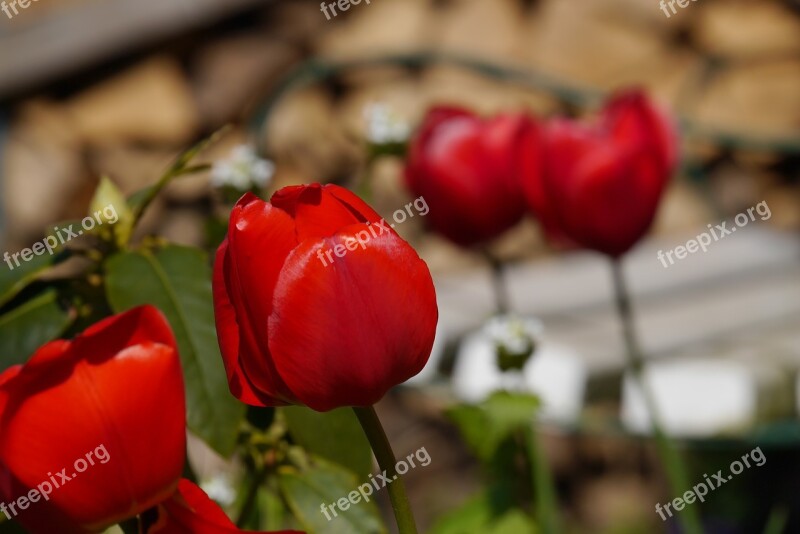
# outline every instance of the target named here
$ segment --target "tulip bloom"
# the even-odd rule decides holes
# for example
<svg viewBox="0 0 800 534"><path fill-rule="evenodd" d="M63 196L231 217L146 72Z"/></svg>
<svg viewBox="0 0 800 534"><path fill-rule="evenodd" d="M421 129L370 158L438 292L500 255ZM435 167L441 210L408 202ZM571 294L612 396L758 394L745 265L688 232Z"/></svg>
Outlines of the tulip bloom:
<svg viewBox="0 0 800 534"><path fill-rule="evenodd" d="M564 119L551 120L540 132L530 130L527 143L530 148L521 160L521 175L528 204L549 235L556 240L595 250L616 258L628 251L646 232L652 224L661 196L677 164L677 135L671 122L640 92L629 92L617 96L607 103L597 122L588 124Z"/></svg>
<svg viewBox="0 0 800 534"><path fill-rule="evenodd" d="M536 125L527 115L503 115L484 120L463 109L448 107L437 107L430 110L410 145L405 177L407 185L414 195L424 197L430 208L427 220L433 230L461 246L470 246L483 243L495 238L519 222L524 215L526 207L518 180L516 162L524 148L523 140L525 132Z"/></svg>
<svg viewBox="0 0 800 534"><path fill-rule="evenodd" d="M160 311L146 305L98 322L72 341L60 340L43 345L24 366L11 367L0 376L0 500L7 505L5 513L16 519L33 534L66 534L96 532L140 513L172 496L176 488L184 465L185 449L185 407L183 378L173 333Z"/></svg>
<svg viewBox="0 0 800 534"><path fill-rule="evenodd" d="M145 528L145 534L238 534L246 532L237 528L233 522L228 518L220 507L207 496L204 491L188 480L184 479L179 482L178 490L173 497L159 506L157 519L150 525ZM272 534L303 534L297 531L281 531Z"/></svg>
<svg viewBox="0 0 800 534"><path fill-rule="evenodd" d="M413 249L390 228L380 216L354 194L336 185L287 187L277 192L267 203L248 193L232 209L227 237L217 251L213 283L217 330L231 391L238 399L255 406L302 404L322 412L341 406L368 406L379 400L388 389L419 373L430 355L438 316L434 289L429 270Z"/></svg>

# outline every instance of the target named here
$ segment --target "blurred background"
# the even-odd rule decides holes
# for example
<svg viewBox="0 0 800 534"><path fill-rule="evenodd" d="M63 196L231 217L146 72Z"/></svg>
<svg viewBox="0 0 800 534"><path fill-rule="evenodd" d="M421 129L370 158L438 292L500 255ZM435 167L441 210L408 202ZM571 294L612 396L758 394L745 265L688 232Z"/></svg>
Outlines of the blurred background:
<svg viewBox="0 0 800 534"><path fill-rule="evenodd" d="M48 225L84 215L100 177L106 174L127 195L152 183L180 150L227 124L232 125L202 159L225 160L236 146L251 141L276 167L268 190L313 181L337 183L356 189L367 182L370 203L387 218L413 198L402 184L403 158L372 147L404 142L431 104L460 104L481 114L525 110L541 115L590 111L610 90L642 86L681 120L684 160L680 175L670 184L651 234L625 260L645 356L660 362L648 367L668 431L680 439L698 481L759 445L768 460L714 493L707 508L720 532L800 531L800 401L800 100L800 4L793 0L695 0L668 18L655 0L553 1L549 0L371 0L328 18L315 0L40 0L11 18L0 12L0 225L4 250L17 251L42 238ZM493 255L505 263L511 310L529 321L538 338L530 372L505 375L468 366L494 308L492 278L483 258L426 231L422 216L397 228L427 260L436 280L441 317L434 354L424 372L378 405L399 456L426 446L433 462L407 476L422 532L467 533L451 517L462 516L481 489L527 467L513 462L501 468L474 452L464 415L452 411L457 402L479 403L495 388L531 391L542 399L539 428L568 532L656 532L666 529L653 507L672 498L648 440L636 395L625 384L622 336L612 305L611 277L606 260L593 253L556 251L547 245L534 219L526 219L491 245ZM173 182L148 213L139 233L214 250L222 237L207 221L225 205L208 172ZM772 215L666 269L655 256L763 201Z"/></svg>

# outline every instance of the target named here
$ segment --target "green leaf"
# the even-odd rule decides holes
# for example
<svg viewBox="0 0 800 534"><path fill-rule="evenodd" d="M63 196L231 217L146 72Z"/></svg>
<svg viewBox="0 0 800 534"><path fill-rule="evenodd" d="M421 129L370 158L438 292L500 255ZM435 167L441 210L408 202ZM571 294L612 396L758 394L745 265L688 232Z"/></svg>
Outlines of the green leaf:
<svg viewBox="0 0 800 534"><path fill-rule="evenodd" d="M121 247L128 243L133 230L134 216L123 194L109 178L104 176L101 180L90 204L89 215L99 214L103 215L102 224L98 225L95 230L102 238L108 241L114 239L117 245ZM112 225L106 216L106 211L110 208L116 215L116 221Z"/></svg>
<svg viewBox="0 0 800 534"><path fill-rule="evenodd" d="M111 257L106 264L106 291L109 303L116 313L144 304L152 304L166 315L175 334L180 353L186 385L189 428L219 453L227 457L233 452L239 427L244 417L245 407L230 394L216 336L211 288L211 272L204 253L196 249L176 246L169 246L154 253L148 251L121 253Z"/></svg>
<svg viewBox="0 0 800 534"><path fill-rule="evenodd" d="M41 256L34 256L30 261L26 262L20 261L20 265L16 266L13 258L9 257L13 269L10 268L6 269L7 265L0 267L0 307L6 304L28 285L34 281L45 271L54 264L56 260L56 256L52 255L43 255Z"/></svg>
<svg viewBox="0 0 800 534"><path fill-rule="evenodd" d="M312 453L343 466L358 475L359 479L366 479L372 469L372 452L368 441L352 409L342 408L323 413L316 412L308 408L299 406L293 406L280 409L286 419L289 430L296 443Z"/></svg>
<svg viewBox="0 0 800 534"><path fill-rule="evenodd" d="M468 501L460 507L450 512L435 523L429 531L430 534L481 534L491 521L492 517L492 509L488 497L483 494Z"/></svg>
<svg viewBox="0 0 800 534"><path fill-rule="evenodd" d="M503 516L486 530L487 534L535 534L539 531L532 519L523 512L519 510L512 510Z"/></svg>
<svg viewBox="0 0 800 534"><path fill-rule="evenodd" d="M0 317L0 371L17 364L25 363L34 352L42 345L59 337L69 326L75 317L59 305L57 291L50 289L6 313Z"/></svg>
<svg viewBox="0 0 800 534"><path fill-rule="evenodd" d="M366 497L370 500L366 503L357 489L360 484L369 484L368 480L359 482L354 474L340 467L315 457L314 465L303 473L293 468L284 467L279 472L279 484L283 495L293 513L308 532L316 534L373 534L386 532L374 501L375 493ZM332 505L349 496L354 490L358 498L346 503L347 509L343 510L336 504L335 514L327 507L329 521L322 510L321 505Z"/></svg>
<svg viewBox="0 0 800 534"><path fill-rule="evenodd" d="M534 396L504 392L497 392L479 405L468 405L458 406L449 410L447 414L459 427L466 441L480 458L484 460L489 460L503 440L517 430L528 428L533 424L535 415L539 405L539 400Z"/></svg>
<svg viewBox="0 0 800 534"><path fill-rule="evenodd" d="M258 529L266 531L276 531L282 529L284 524L285 507L279 495L270 489L266 489L262 487L258 491L257 497L258 501L259 523Z"/></svg>
<svg viewBox="0 0 800 534"><path fill-rule="evenodd" d="M518 509L511 509L496 518L489 494L485 493L470 500L459 508L449 513L444 517L437 521L429 531L430 534L534 534L540 531L534 522L527 514Z"/></svg>

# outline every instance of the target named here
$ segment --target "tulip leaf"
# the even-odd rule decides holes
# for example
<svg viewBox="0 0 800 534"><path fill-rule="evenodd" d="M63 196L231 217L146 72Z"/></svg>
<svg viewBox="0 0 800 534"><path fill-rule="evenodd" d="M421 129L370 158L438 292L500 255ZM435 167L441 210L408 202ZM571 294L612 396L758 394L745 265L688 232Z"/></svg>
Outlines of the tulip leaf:
<svg viewBox="0 0 800 534"><path fill-rule="evenodd" d="M290 433L295 442L310 452L341 465L358 475L360 479L365 479L372 470L372 452L368 441L352 409L342 408L323 413L317 412L305 407L293 406L280 409L287 422Z"/></svg>
<svg viewBox="0 0 800 534"><path fill-rule="evenodd" d="M50 267L55 263L56 256L52 255L43 255L39 256L33 256L30 261L26 262L20 261L20 266L17 266L13 257L9 256L9 260L14 269L8 268L7 264L0 267L0 306L4 305L12 299L29 284L37 279L39 275Z"/></svg>
<svg viewBox="0 0 800 534"><path fill-rule="evenodd" d="M60 306L56 290L50 289L0 316L0 371L17 364L25 363L34 352L42 345L60 336L70 325L74 319L73 315Z"/></svg>
<svg viewBox="0 0 800 534"><path fill-rule="evenodd" d="M369 480L359 480L353 473L338 466L318 458L313 458L313 466L301 472L294 468L284 467L279 472L279 484L282 494L291 510L306 531L318 534L351 534L355 532L362 534L387 533L381 519L374 499L376 491L366 497L370 499L367 503L357 491L360 484L369 485ZM335 515L327 508L329 521L321 509L321 505L332 506L341 501L348 509L343 510L336 504ZM354 492L358 497L348 502L350 492Z"/></svg>
<svg viewBox="0 0 800 534"><path fill-rule="evenodd" d="M258 505L257 510L259 515L258 530L269 531L275 531L284 528L284 517L287 513L286 509L279 495L276 491L262 487L258 489L257 499Z"/></svg>
<svg viewBox="0 0 800 534"><path fill-rule="evenodd" d="M227 457L233 452L239 428L245 413L245 407L230 394L216 336L211 286L211 273L205 254L197 249L178 246L168 246L155 252L143 251L121 253L113 256L106 262L106 293L112 309L118 313L143 304L150 304L160 309L166 316L174 332L178 345L185 379L189 428L219 453Z"/></svg>
<svg viewBox="0 0 800 534"><path fill-rule="evenodd" d="M434 523L430 530L430 534L478 534L484 530L491 521L493 517L492 505L487 494L481 494L480 496L469 500L458 508L449 512Z"/></svg>
<svg viewBox="0 0 800 534"><path fill-rule="evenodd" d="M505 392L497 392L478 405L470 405L456 406L447 412L448 417L455 422L460 429L465 440L481 460L489 460L503 441L515 431L529 428L533 423L540 401L535 396Z"/></svg>
<svg viewBox="0 0 800 534"><path fill-rule="evenodd" d="M498 513L491 497L487 492L475 498L438 520L430 530L430 534L529 534L539 532L534 522L529 516L519 509L512 509L506 512Z"/></svg>

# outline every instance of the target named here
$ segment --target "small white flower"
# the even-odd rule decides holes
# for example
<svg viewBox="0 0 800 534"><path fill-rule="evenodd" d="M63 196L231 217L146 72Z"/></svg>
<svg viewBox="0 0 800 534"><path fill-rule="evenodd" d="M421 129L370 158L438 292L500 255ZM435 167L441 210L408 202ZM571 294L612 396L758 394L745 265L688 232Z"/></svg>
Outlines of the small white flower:
<svg viewBox="0 0 800 534"><path fill-rule="evenodd" d="M227 475L223 474L218 474L211 478L202 482L200 486L212 500L224 507L232 505L236 499L236 491Z"/></svg>
<svg viewBox="0 0 800 534"><path fill-rule="evenodd" d="M214 163L211 173L211 182L214 187L230 186L241 191L247 191L253 187L264 188L270 183L276 169L272 162L258 157L254 147L247 145L239 145L232 150L230 158Z"/></svg>
<svg viewBox="0 0 800 534"><path fill-rule="evenodd" d="M373 103L366 106L364 110L364 118L366 122L366 135L368 140L375 144L380 144L399 143L407 141L411 133L411 129L410 125L396 114L392 112L391 108L385 104L379 103Z"/></svg>
<svg viewBox="0 0 800 534"><path fill-rule="evenodd" d="M564 422L575 422L581 413L588 373L585 363L573 349L550 340L545 336L542 323L535 318L510 316L494 317L481 328L464 339L457 354L452 380L454 392L458 398L467 403L480 403L496 391L504 391L531 393L539 396L542 402L540 418ZM532 342L535 352L525 363L521 370L502 370L498 361L498 346L526 351Z"/></svg>
<svg viewBox="0 0 800 534"><path fill-rule="evenodd" d="M517 317L513 316L494 316L484 327L486 333L497 347L504 347L509 353L520 354L524 353L534 346L537 339L541 336L543 329L543 325L537 321L524 321Z"/></svg>

